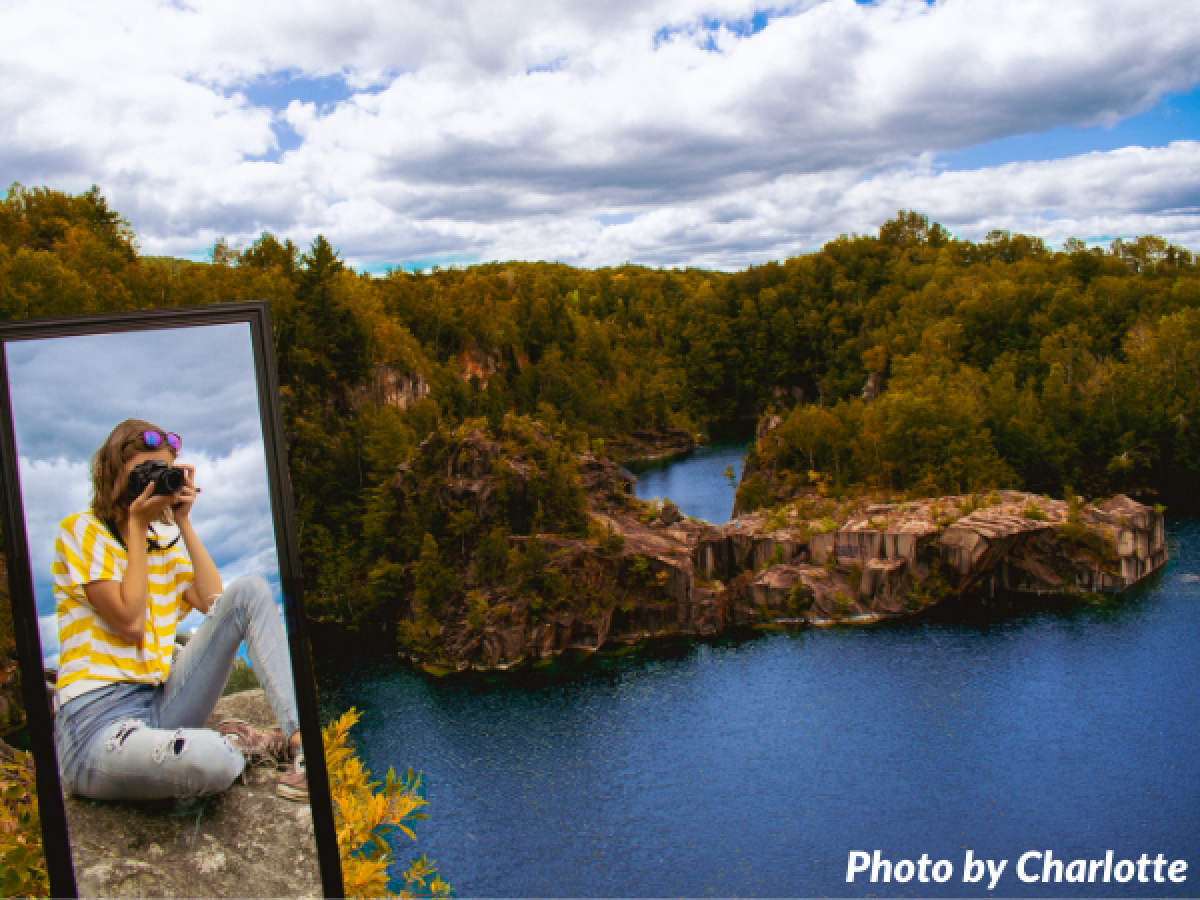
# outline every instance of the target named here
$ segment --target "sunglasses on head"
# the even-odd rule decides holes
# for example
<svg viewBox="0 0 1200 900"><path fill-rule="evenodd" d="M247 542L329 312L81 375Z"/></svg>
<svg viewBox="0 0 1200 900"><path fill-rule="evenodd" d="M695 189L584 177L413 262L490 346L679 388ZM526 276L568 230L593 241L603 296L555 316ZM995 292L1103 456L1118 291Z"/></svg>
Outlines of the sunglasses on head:
<svg viewBox="0 0 1200 900"><path fill-rule="evenodd" d="M159 450L164 443L176 453L181 452L182 441L179 435L175 433L166 433L153 430L146 430L139 433L136 438L126 441L126 445L138 440L150 451Z"/></svg>

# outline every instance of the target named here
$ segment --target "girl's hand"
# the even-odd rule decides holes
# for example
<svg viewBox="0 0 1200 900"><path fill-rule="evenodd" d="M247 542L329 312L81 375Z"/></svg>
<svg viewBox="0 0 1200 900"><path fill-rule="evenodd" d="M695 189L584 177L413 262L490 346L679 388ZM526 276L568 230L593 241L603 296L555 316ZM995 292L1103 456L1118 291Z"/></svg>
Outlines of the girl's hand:
<svg viewBox="0 0 1200 900"><path fill-rule="evenodd" d="M150 524L158 519L162 514L172 503L175 498L169 495L153 495L154 484L150 483L146 486L141 495L131 503L129 511L129 520L131 528L135 526L140 529L143 535Z"/></svg>
<svg viewBox="0 0 1200 900"><path fill-rule="evenodd" d="M193 466L184 464L177 467L185 472L185 486L171 498L171 508L176 522L186 521L197 496L202 491L194 483L194 475L195 471Z"/></svg>

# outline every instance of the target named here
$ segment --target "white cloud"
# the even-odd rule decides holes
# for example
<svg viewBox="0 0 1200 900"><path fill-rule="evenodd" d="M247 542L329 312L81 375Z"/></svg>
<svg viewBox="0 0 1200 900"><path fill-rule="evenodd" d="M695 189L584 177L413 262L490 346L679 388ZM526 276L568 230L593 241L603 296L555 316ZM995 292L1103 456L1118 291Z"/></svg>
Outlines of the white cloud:
<svg viewBox="0 0 1200 900"><path fill-rule="evenodd" d="M745 22L759 10L749 0L662 0L655 2L262 3L198 2L190 5L116 0L110 4L13 2L0 11L0 29L23 38L7 44L0 96L0 166L25 181L78 188L96 181L135 225L147 252L189 253L223 235L246 240L265 227L304 243L323 231L353 260L392 260L460 253L609 263L625 260L735 266L849 230L873 228L901 206L940 214L925 202L953 207L963 231L980 231L991 219L1036 223L1045 233L1073 231L1080 224L1164 223L1194 243L1195 226L1163 210L1200 204L1169 185L1183 152L1066 162L1054 172L1098 190L1045 205L1019 178L1042 170L937 174L921 168L928 155L1058 126L1112 123L1200 80L1200 18L1187 0L1147 3L1075 0L1049 5L1031 0L889 0L864 6L845 0L793 4L753 35L723 24ZM258 84L281 75L345 75L350 94L329 107L297 101L278 111L252 104ZM1168 167L1143 175L1154 187L1103 180L1124 165ZM286 124L300 136L300 146L280 156L277 134ZM633 223L601 227L596 215L640 213ZM787 206L796 194L817 204L810 213Z"/></svg>
<svg viewBox="0 0 1200 900"><path fill-rule="evenodd" d="M974 171L937 172L927 164L898 167L866 177L857 169L779 178L770 183L725 194L719 204L704 200L653 210L629 223L604 227L581 216L557 225L557 232L507 235L497 228L494 237L502 258L524 256L553 240L563 258L588 264L653 255L668 264L736 266L811 250L819 243L847 232L869 233L903 207L922 210L960 236L978 240L993 228L1042 235L1054 246L1071 236L1088 239L1123 234L1162 234L1185 246L1200 247L1200 142L1176 142L1165 148L1133 148L1045 162L1019 163Z"/></svg>
<svg viewBox="0 0 1200 900"><path fill-rule="evenodd" d="M180 461L196 467L196 484L202 489L191 514L197 533L219 566L225 584L246 574L260 574L272 578L279 575L268 489L265 458L262 443L239 446L228 456L220 458L181 456Z"/></svg>
<svg viewBox="0 0 1200 900"><path fill-rule="evenodd" d="M46 668L56 669L59 655L60 645L57 632L57 615L52 613L48 615L39 615L38 619L40 640L42 648L43 662Z"/></svg>
<svg viewBox="0 0 1200 900"><path fill-rule="evenodd" d="M26 521L26 537L39 613L48 613L54 609L51 570L55 540L60 522L66 515L86 509L89 503L90 483L86 463L70 463L62 459L31 460L25 457L19 457L20 486ZM43 621L43 642L45 630Z"/></svg>

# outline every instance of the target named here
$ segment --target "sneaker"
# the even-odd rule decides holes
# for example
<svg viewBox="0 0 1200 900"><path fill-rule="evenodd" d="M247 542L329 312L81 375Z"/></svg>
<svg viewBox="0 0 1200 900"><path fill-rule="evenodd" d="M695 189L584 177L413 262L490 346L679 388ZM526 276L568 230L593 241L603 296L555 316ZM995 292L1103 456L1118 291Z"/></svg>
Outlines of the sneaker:
<svg viewBox="0 0 1200 900"><path fill-rule="evenodd" d="M284 799L297 802L308 802L309 798L307 783L307 778L303 751L300 751L294 758L288 771L281 775L277 787L277 795Z"/></svg>
<svg viewBox="0 0 1200 900"><path fill-rule="evenodd" d="M251 765L278 766L282 761L286 761L288 751L287 742L279 728L275 727L267 730L258 729L241 720L229 719L219 724L217 731L235 747Z"/></svg>

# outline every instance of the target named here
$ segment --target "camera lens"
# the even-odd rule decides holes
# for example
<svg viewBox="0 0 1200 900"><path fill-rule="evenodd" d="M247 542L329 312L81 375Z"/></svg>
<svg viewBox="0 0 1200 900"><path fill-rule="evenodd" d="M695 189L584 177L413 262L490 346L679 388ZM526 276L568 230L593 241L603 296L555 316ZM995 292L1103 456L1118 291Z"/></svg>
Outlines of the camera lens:
<svg viewBox="0 0 1200 900"><path fill-rule="evenodd" d="M176 493L184 487L186 482L184 473L181 469L172 467L163 472L159 478L158 490L163 493L172 494Z"/></svg>

